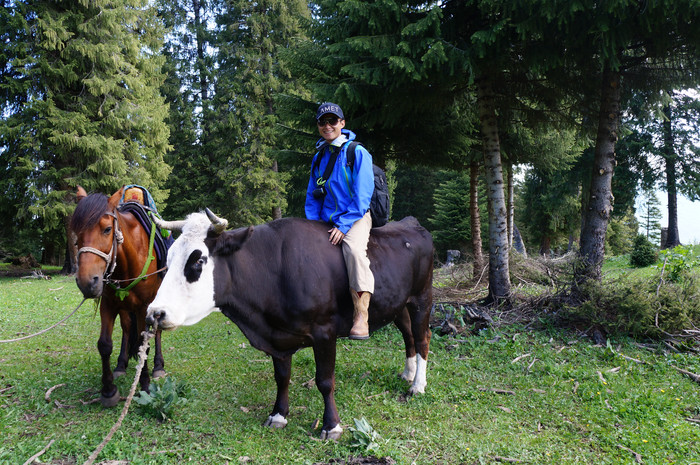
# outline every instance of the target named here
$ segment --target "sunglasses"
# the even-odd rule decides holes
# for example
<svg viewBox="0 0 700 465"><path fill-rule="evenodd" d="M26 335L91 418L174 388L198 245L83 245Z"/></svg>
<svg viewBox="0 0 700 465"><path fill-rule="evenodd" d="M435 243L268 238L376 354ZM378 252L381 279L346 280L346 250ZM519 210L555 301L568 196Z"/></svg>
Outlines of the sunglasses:
<svg viewBox="0 0 700 465"><path fill-rule="evenodd" d="M323 127L327 125L328 124L333 127L337 125L340 119L337 117L329 117L331 118L326 118L318 120L317 123L318 127Z"/></svg>

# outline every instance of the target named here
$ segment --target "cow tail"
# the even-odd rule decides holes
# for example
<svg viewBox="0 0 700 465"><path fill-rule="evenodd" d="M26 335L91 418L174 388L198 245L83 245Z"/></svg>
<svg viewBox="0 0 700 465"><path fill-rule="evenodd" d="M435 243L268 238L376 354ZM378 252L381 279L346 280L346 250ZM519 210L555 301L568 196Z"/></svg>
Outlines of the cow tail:
<svg viewBox="0 0 700 465"><path fill-rule="evenodd" d="M140 345L140 340L137 321L137 314L131 311L129 315L130 316L128 352L129 358L137 359Z"/></svg>

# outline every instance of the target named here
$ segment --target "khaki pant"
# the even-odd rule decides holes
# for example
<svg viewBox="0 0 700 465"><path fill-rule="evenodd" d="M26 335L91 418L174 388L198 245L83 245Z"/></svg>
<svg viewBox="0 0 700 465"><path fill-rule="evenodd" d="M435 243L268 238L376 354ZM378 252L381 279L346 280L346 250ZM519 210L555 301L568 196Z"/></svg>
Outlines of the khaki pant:
<svg viewBox="0 0 700 465"><path fill-rule="evenodd" d="M372 226L371 216L369 210L362 218L355 222L344 238L342 244L342 248L349 279L350 288L360 292L367 292L374 293L374 277L370 269L370 262L367 254L367 250L370 231Z"/></svg>

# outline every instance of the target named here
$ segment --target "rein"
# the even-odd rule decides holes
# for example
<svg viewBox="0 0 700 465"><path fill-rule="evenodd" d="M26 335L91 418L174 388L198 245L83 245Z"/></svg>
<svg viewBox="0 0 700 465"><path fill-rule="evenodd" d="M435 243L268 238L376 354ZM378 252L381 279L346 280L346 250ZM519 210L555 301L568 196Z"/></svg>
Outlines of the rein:
<svg viewBox="0 0 700 465"><path fill-rule="evenodd" d="M117 280L108 280L107 284L114 289L117 296L123 301L126 297L131 289L139 283L143 279L150 275L145 273L147 270L151 263L155 258L153 251L155 239L156 225L151 221L151 232L149 240L149 246L147 258L143 268L138 277L132 279L115 281ZM123 288L118 287L119 282L124 282L127 281L132 281L129 285Z"/></svg>

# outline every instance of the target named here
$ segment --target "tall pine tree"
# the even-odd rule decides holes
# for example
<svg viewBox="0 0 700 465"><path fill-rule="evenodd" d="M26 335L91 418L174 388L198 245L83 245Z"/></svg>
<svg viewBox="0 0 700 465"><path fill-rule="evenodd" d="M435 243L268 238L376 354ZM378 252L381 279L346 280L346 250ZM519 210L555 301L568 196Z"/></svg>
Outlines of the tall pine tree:
<svg viewBox="0 0 700 465"><path fill-rule="evenodd" d="M159 56L162 27L148 1L140 0L58 2L41 0L32 2L14 2L9 9L18 18L24 18L24 47L15 47L7 65L19 79L17 83L2 82L3 92L10 92L24 104L4 106L3 113L8 115L0 127L0 148L14 179L25 179L24 207L16 213L22 218L37 218L43 233L44 261L55 263L65 239L65 226L73 207L72 194L78 183L90 191L113 192L124 183L137 183L151 189L156 200L163 200L166 193L158 190L170 170L162 159L167 149L168 127L163 123L167 110L160 93L162 60Z"/></svg>

